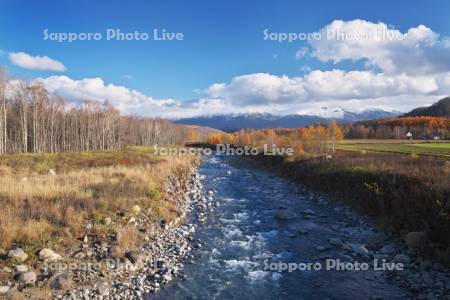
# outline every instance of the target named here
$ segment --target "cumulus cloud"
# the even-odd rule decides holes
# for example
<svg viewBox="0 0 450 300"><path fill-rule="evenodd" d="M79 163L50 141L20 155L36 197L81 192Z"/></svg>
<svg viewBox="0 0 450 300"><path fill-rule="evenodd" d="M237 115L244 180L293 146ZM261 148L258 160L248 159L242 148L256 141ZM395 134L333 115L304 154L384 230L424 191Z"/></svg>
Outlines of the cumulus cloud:
<svg viewBox="0 0 450 300"><path fill-rule="evenodd" d="M77 104L82 100L101 101L107 100L124 113L156 117L179 118L203 115L234 113L267 112L278 114L313 114L319 112L324 107L341 107L355 111L371 108L406 111L419 106L429 105L450 93L450 42L422 24L403 33L383 23L374 23L362 20L347 21L334 21L320 30L322 37L328 35L328 39L309 41L310 50L300 49L296 54L296 58L300 59L308 55L321 61L338 63L345 60L363 60L369 69L363 70L313 70L307 66L300 70L305 74L301 76L278 75L267 73L257 73L235 76L228 82L214 83L202 90L197 90L198 98L186 100L166 99L157 99L135 90L105 82L100 78L88 78L77 80L64 76L55 76L39 79L50 92L58 94Z"/></svg>
<svg viewBox="0 0 450 300"><path fill-rule="evenodd" d="M46 56L32 56L26 53L22 52L13 52L9 54L9 58L12 63L22 68L36 70L58 71L59 72L66 71L67 69L61 62L52 59Z"/></svg>
<svg viewBox="0 0 450 300"><path fill-rule="evenodd" d="M123 113L154 117L179 118L203 115L258 112L269 112L279 114L305 113L313 114L325 106L331 107L338 106L357 111L369 107L404 111L419 106L431 104L444 95L450 93L450 72L436 76L409 76L405 74L389 75L381 73L377 74L367 71L355 71L345 72L341 70L323 71L315 70L301 77L278 76L266 73L249 74L235 77L228 83L216 83L203 90L204 96L196 99L185 100L167 99L157 99L135 90L105 82L100 78L87 78L79 80L75 80L65 76L55 76L35 79L44 85L51 93L58 94L74 104L78 104L85 100L100 102L107 100Z"/></svg>
<svg viewBox="0 0 450 300"><path fill-rule="evenodd" d="M199 99L182 101L173 99L156 99L152 97L135 90L109 83L108 85L100 78L87 78L79 80L75 80L65 76L53 76L45 78L38 78L34 80L41 83L50 92L61 96L71 103L77 105L84 101L92 101L102 103L107 100L124 114L134 114L144 116L157 117L178 118L213 112L218 113L226 108L221 100L217 99Z"/></svg>
<svg viewBox="0 0 450 300"><path fill-rule="evenodd" d="M326 62L330 61L336 63L346 60L365 60L368 66L378 67L386 73L430 74L450 71L450 43L447 37L442 38L428 27L421 25L411 28L404 33L383 23L374 23L358 19L349 21L336 20L319 30L321 38L316 40L312 39L308 41L313 50L313 55L322 61Z"/></svg>
<svg viewBox="0 0 450 300"><path fill-rule="evenodd" d="M211 97L220 98L229 103L242 106L253 105L259 105L308 102L331 100L368 99L373 98L417 94L428 94L436 92L440 89L439 83L445 84L444 79L438 82L434 77L428 76L413 77L404 74L396 75L377 74L369 71L355 71L345 72L341 70L323 71L315 70L302 77L278 76L266 73L258 73L234 77L229 84L217 83L210 86L207 91Z"/></svg>

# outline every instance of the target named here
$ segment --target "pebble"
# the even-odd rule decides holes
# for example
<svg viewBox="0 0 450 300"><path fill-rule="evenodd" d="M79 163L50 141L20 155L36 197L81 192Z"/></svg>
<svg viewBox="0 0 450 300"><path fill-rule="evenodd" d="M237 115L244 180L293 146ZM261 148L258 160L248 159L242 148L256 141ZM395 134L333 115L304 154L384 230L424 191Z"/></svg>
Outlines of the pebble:
<svg viewBox="0 0 450 300"><path fill-rule="evenodd" d="M66 273L58 273L60 274L56 274L52 279L50 283L50 288L55 289L65 289L70 285L71 281L69 275Z"/></svg>
<svg viewBox="0 0 450 300"><path fill-rule="evenodd" d="M391 261L405 264L409 264L411 262L411 258L407 255L403 254L397 254L393 259L393 260Z"/></svg>
<svg viewBox="0 0 450 300"><path fill-rule="evenodd" d="M16 265L15 267L15 271L18 273L24 273L28 271L28 269L29 271L28 266L24 265Z"/></svg>
<svg viewBox="0 0 450 300"><path fill-rule="evenodd" d="M47 248L43 248L39 253L39 258L42 260L49 262L54 262L58 261L62 259L61 255L60 255L56 253L52 250Z"/></svg>
<svg viewBox="0 0 450 300"><path fill-rule="evenodd" d="M395 249L392 245L386 245L382 247L380 251L382 254L389 255L394 254L396 250Z"/></svg>
<svg viewBox="0 0 450 300"><path fill-rule="evenodd" d="M20 273L16 274L15 279L20 282L22 282L28 284L33 284L36 282L37 278L36 272L30 271L25 273Z"/></svg>
<svg viewBox="0 0 450 300"><path fill-rule="evenodd" d="M9 286L0 286L0 295L6 295L9 291L10 290Z"/></svg>
<svg viewBox="0 0 450 300"><path fill-rule="evenodd" d="M20 262L23 262L27 260L28 256L28 254L24 252L21 248L15 248L17 249L13 249L8 252L8 258L11 258Z"/></svg>

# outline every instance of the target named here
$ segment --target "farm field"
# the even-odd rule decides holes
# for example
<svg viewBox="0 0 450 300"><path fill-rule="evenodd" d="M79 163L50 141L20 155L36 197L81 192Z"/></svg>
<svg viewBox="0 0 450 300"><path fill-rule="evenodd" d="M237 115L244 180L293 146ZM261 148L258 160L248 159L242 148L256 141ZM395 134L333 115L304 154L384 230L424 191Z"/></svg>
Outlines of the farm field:
<svg viewBox="0 0 450 300"><path fill-rule="evenodd" d="M442 156L450 159L450 142L442 142L402 143L403 142L396 143L392 143L392 140L385 144L382 139L377 143L373 140L369 143L361 143L357 141L353 143L349 142L339 144L337 148L338 150L347 151L369 151L380 152L403 153L408 154L427 155L431 155Z"/></svg>

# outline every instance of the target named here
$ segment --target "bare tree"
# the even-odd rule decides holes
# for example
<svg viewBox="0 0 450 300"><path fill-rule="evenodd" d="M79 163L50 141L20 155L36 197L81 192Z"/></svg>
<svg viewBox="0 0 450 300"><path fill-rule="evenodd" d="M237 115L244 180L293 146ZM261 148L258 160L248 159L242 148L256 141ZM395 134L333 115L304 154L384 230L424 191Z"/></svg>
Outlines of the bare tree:
<svg viewBox="0 0 450 300"><path fill-rule="evenodd" d="M49 94L41 84L37 83L28 84L20 80L9 81L5 71L0 68L0 154L18 152L49 152L107 150L122 148L131 145L145 145L145 146L182 143L189 132L182 127L162 119L155 119L132 116L123 116L107 101L101 103L90 101L85 101L78 106L65 102L63 98Z"/></svg>

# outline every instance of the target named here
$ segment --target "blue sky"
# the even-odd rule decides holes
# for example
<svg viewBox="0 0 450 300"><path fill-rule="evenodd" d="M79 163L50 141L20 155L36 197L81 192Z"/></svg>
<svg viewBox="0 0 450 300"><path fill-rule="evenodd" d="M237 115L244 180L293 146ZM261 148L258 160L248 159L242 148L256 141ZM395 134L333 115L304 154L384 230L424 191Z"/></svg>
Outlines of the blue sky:
<svg viewBox="0 0 450 300"><path fill-rule="evenodd" d="M268 28L270 32L316 32L336 20L350 21L360 19L375 25L381 23L391 26L403 33L422 24L439 36L439 43L450 35L450 1L375 1L371 2L359 1L244 1L17 1L7 0L2 2L0 14L0 64L8 67L12 75L30 80L38 77L46 79L55 76L65 76L75 81L92 78L101 78L105 86L110 84L139 92L146 97L160 101L168 110L161 110L160 114L170 116L170 107L188 109L190 114L195 114L193 107L199 108L199 99L213 103L210 109L197 109L199 113L216 113L223 101L235 111L267 111L274 110L284 113L288 111L307 112L311 96L290 92L291 97L287 100L285 95L266 95L273 85L272 79L277 80L276 85L284 84L277 81L285 75L290 79L302 78L314 70L326 71L339 70L345 72L368 70L372 73L396 73L383 67L370 55L359 57L344 56L320 59L313 53L319 49L305 41L281 42L263 40L263 30ZM137 30L141 32L152 32L154 28L184 33L184 41L77 41L70 43L43 40L43 30L47 28L51 32L99 32L103 34L107 28L117 28L124 32ZM357 108L374 107L381 96L379 108L401 109L420 104L419 100L403 105L387 105L386 97L423 96L424 105L446 92L447 76L441 69L436 73L427 73L427 79L437 79L438 89L414 87L402 94L397 91L381 95L366 96L367 101ZM21 67L11 59L10 53L23 52L33 57L44 56L64 64L66 71L39 70ZM266 74L270 77L258 77L257 93L248 93L254 86L254 81L237 82L237 87L246 91L233 89L233 78L253 74ZM361 99L351 95L346 100L344 96L330 100L334 106ZM135 101L128 111L126 101L122 103L117 99L117 107L133 113L141 111ZM331 97L314 94L314 102L325 102ZM308 50L306 55L296 59L296 52L303 47ZM219 90L208 90L213 84L226 84ZM53 84L53 89L71 97L73 93L57 88ZM437 51L441 53L447 49L443 43ZM260 105L254 105L257 97L263 98ZM144 101L148 110L153 101ZM448 56L443 55L442 62L446 65ZM282 107L284 102L290 102L289 106ZM368 51L379 48L364 49L360 51ZM445 79L438 80L437 74ZM305 89L305 82L300 88Z"/></svg>

